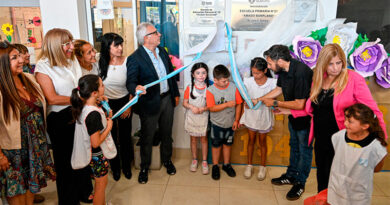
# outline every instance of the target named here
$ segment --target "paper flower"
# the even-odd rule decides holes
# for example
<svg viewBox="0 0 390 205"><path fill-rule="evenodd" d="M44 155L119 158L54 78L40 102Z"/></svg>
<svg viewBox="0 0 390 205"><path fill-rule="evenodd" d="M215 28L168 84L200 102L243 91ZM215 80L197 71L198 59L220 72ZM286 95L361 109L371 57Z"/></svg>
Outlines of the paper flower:
<svg viewBox="0 0 390 205"><path fill-rule="evenodd" d="M12 36L13 32L14 32L13 27L13 26L7 23L5 24L3 24L1 30L2 28L3 33L7 36Z"/></svg>
<svg viewBox="0 0 390 205"><path fill-rule="evenodd" d="M29 37L28 40L29 43L36 43L36 38L34 37Z"/></svg>
<svg viewBox="0 0 390 205"><path fill-rule="evenodd" d="M330 23L329 22L328 31L326 35L326 40L325 44L328 44L335 43L339 44L344 51L347 57L350 51L353 47L354 43L358 36L357 32L356 34L357 23L350 23L344 24L342 23L346 20L344 19L337 19Z"/></svg>
<svg viewBox="0 0 390 205"><path fill-rule="evenodd" d="M181 68L183 66L180 59L176 57L173 55L169 55L169 56L171 60L171 62L173 66L174 70Z"/></svg>
<svg viewBox="0 0 390 205"><path fill-rule="evenodd" d="M313 68L315 67L318 57L319 54L322 47L319 41L315 40L311 37L307 37L297 36L293 39L292 43L294 48L294 52L297 57L304 63L310 67Z"/></svg>
<svg viewBox="0 0 390 205"><path fill-rule="evenodd" d="M365 42L353 52L350 56L350 61L352 66L356 71L357 72L364 77L372 76L376 70L377 70L381 67L382 63L387 57L386 51L384 49L383 45L377 43L381 40L379 39L378 39L374 42Z"/></svg>
<svg viewBox="0 0 390 205"><path fill-rule="evenodd" d="M295 55L294 51L291 51L290 49L290 54L292 58L297 59L299 58Z"/></svg>
<svg viewBox="0 0 390 205"><path fill-rule="evenodd" d="M381 67L375 72L376 76L376 82L381 86L384 88L390 88L390 57L386 59L382 62L382 63Z"/></svg>

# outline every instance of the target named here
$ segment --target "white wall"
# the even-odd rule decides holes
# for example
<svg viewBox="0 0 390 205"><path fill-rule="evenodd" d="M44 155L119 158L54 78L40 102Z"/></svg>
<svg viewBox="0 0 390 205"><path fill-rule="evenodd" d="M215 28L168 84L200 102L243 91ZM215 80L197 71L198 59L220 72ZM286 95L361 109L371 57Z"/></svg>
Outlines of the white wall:
<svg viewBox="0 0 390 205"><path fill-rule="evenodd" d="M56 28L61 28L69 30L72 34L75 39L88 39L87 27L85 7L85 0L40 0L40 5L42 20L43 32L45 33L51 29Z"/></svg>

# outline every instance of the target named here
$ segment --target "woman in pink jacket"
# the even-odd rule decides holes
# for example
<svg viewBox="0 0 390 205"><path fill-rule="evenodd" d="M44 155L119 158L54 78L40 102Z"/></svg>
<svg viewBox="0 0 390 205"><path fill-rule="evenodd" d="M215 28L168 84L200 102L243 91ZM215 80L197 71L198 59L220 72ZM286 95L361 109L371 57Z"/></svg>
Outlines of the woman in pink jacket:
<svg viewBox="0 0 390 205"><path fill-rule="evenodd" d="M330 170L334 155L334 152L331 140L332 135L338 131L345 128L344 123L344 109L354 104L359 103L365 104L372 109L378 118L387 138L386 127L382 114L372 96L364 78L355 72L346 68L347 64L345 55L341 47L337 44L328 44L322 48L314 71L313 80L310 97L307 101L304 110L280 110L284 114L292 114L294 118L308 115L312 116L312 120L309 138L309 145L313 140L313 136L315 139L314 149L315 155L315 160L317 167L317 172L318 192L327 188L329 179Z"/></svg>

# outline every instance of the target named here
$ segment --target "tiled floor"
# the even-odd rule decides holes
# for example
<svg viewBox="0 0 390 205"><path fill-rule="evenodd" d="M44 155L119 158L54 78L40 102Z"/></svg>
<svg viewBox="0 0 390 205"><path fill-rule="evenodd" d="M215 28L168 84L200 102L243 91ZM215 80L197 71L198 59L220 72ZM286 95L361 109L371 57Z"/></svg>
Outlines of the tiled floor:
<svg viewBox="0 0 390 205"><path fill-rule="evenodd" d="M243 177L245 165L237 165L233 166L238 174L235 178L230 178L222 171L220 181L212 180L210 175L202 175L200 169L195 173L189 172L189 159L176 157L174 163L177 169L177 174L173 176L167 175L165 167L158 171L151 171L148 183L144 185L138 184L137 179L139 170L133 170L133 177L128 181L123 175L119 181L115 183L110 174L108 185L106 191L106 199L109 205L153 205L157 204L168 205L177 204L182 205L186 204L215 205L219 204L224 205L232 204L237 205L262 204L266 205L281 204L303 204L303 199L316 194L316 169L312 169L306 185L306 190L301 199L293 202L286 200L285 195L291 186L287 185L283 186L275 186L270 183L271 178L277 177L286 171L286 167L268 167L266 179L263 181L258 181L255 174L249 181ZM386 205L390 204L390 172L376 173L374 179L374 190L372 204L381 205ZM55 183L51 182L48 187L44 189L42 193L46 198L45 205L53 205L57 204ZM255 173L256 175L259 167L255 167Z"/></svg>

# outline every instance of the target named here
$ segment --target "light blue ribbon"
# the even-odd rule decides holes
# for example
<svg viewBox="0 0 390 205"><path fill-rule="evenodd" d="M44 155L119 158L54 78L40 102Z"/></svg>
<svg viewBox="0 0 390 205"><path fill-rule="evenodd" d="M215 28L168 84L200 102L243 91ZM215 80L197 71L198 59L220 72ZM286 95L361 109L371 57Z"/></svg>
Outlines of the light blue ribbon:
<svg viewBox="0 0 390 205"><path fill-rule="evenodd" d="M227 31L228 41L229 41L228 46L228 50L231 68L231 72L232 74L233 80L242 97L245 101L249 107L250 109L254 109L254 110L258 109L261 105L263 103L259 102L254 106L250 97L242 80L238 70L236 66L236 64L233 52L231 39L232 37L232 33L231 29L227 23L225 21L225 26Z"/></svg>
<svg viewBox="0 0 390 205"><path fill-rule="evenodd" d="M202 53L203 52L199 52L192 60L189 64L180 68L175 71L170 73L164 77L156 81L150 83L144 86L145 88L146 89L155 85L174 76L184 70L190 65L201 57ZM114 119L120 115L126 110L133 105L137 103L141 93L143 92L141 90L137 90L136 93L136 95L123 107L111 118Z"/></svg>

